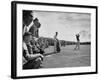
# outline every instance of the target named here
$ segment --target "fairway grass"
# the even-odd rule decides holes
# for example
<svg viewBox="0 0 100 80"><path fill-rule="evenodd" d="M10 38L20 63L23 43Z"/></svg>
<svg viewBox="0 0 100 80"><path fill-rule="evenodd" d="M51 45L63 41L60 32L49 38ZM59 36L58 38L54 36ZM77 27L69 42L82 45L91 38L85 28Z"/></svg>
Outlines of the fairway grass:
<svg viewBox="0 0 100 80"><path fill-rule="evenodd" d="M90 60L91 56L90 52L91 53L90 51L91 47L90 45L80 45L80 50L74 50L75 45L66 45L65 47L61 47L61 52L59 53L54 53L53 50L54 52L54 47L52 46L48 47L50 48L45 49L45 53L46 57L45 55L42 65L43 68L53 68L68 67L79 67L90 66L91 64L91 60L90 62L91 58Z"/></svg>

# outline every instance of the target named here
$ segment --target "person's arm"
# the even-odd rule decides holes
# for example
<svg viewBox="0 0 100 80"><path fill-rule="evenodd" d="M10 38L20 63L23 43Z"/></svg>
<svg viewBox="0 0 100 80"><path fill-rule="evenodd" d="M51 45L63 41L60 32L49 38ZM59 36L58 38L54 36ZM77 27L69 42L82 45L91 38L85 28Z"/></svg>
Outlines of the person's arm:
<svg viewBox="0 0 100 80"><path fill-rule="evenodd" d="M24 48L26 55L25 53L25 57L29 60L35 59L39 57L43 58L43 55L39 54L29 54L28 50L24 42L23 46L24 44Z"/></svg>
<svg viewBox="0 0 100 80"><path fill-rule="evenodd" d="M29 54L27 50L26 58L27 56L28 60L30 60L35 59L39 57L43 58L43 55L39 54Z"/></svg>

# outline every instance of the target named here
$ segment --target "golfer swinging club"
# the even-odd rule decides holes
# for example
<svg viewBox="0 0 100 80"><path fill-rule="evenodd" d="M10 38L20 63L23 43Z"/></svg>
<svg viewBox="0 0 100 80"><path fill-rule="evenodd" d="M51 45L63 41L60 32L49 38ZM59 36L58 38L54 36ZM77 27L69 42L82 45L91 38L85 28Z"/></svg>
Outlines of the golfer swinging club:
<svg viewBox="0 0 100 80"><path fill-rule="evenodd" d="M79 40L80 36L79 34L76 34L77 43L76 44L76 48L75 46L74 50L78 49L79 51L80 47L80 38Z"/></svg>

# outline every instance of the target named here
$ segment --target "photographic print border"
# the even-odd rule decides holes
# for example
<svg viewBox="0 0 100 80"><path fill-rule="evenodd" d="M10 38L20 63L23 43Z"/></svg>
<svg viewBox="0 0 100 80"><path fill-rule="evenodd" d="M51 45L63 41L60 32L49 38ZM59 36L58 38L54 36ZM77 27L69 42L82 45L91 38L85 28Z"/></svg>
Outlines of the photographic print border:
<svg viewBox="0 0 100 80"><path fill-rule="evenodd" d="M98 39L97 41L98 33L97 29L98 31L98 25L97 27L98 23L98 7L96 6L80 5L76 5L68 4L63 4L51 3L47 3L35 2L31 2L17 1L12 1L11 4L11 78L17 79L22 78L30 78L43 77L47 77L60 76L75 75L81 75L85 74L83 75L88 74L97 74L98 70L98 61L97 56L98 58L98 54L97 50L98 52L98 46L97 48L98 44ZM29 4L34 5L39 5L52 6L67 7L74 7L78 8L76 7L81 8L92 8L96 10L96 14L95 12L96 16L96 23L95 21L96 25L95 24L96 28L96 31L95 36L96 34L95 38L96 36L96 45L95 43L96 50L95 48L96 52L95 51L96 55L96 61L95 59L96 63L96 71L92 72L88 72L76 73L71 73L65 74L67 73L61 74L55 74L45 75L41 75L33 76L35 75L30 76L32 75L28 76L22 76L18 77L17 74L17 13L16 15L17 11L17 4L24 4L31 5Z"/></svg>

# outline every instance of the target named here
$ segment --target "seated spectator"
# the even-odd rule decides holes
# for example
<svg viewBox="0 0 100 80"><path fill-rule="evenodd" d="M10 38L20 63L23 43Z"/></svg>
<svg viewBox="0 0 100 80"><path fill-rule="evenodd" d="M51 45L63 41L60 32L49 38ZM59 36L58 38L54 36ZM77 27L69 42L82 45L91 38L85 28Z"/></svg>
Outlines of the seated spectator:
<svg viewBox="0 0 100 80"><path fill-rule="evenodd" d="M26 61L28 61L24 64L23 65L23 69L35 69L40 67L43 60L43 55L38 53L39 54L34 54L32 50L32 46L30 42L32 40L32 36L30 32L26 32L23 36L23 56Z"/></svg>
<svg viewBox="0 0 100 80"><path fill-rule="evenodd" d="M44 49L42 48L41 47L39 43L38 42L38 38L34 37L33 38L31 41L32 48L34 53L39 53L43 55L44 53Z"/></svg>

